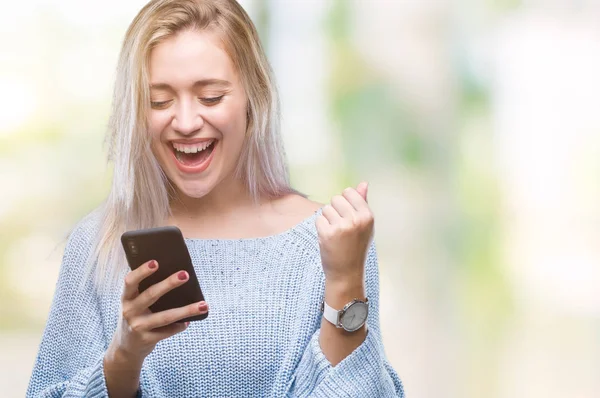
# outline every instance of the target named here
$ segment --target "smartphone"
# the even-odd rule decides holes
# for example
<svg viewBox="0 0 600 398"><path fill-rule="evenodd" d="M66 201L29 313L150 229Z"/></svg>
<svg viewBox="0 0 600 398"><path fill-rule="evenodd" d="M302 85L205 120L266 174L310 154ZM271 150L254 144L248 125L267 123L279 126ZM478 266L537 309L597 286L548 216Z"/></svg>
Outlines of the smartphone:
<svg viewBox="0 0 600 398"><path fill-rule="evenodd" d="M156 260L159 265L158 270L141 281L138 289L140 293L144 291L151 286L162 281L178 271L185 270L189 276L188 281L161 296L156 302L149 307L150 311L155 312L176 308L204 300L200 285L194 270L190 256L182 234L179 228L175 226L160 227L128 231L122 234L121 241L130 268L134 270L147 261ZM209 314L206 313L183 319L176 322L196 321L205 319Z"/></svg>

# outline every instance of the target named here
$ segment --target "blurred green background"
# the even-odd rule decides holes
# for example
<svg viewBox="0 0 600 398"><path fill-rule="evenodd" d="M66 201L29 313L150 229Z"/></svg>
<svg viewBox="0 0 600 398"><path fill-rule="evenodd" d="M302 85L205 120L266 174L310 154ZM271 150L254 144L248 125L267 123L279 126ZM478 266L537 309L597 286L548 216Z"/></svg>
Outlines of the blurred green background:
<svg viewBox="0 0 600 398"><path fill-rule="evenodd" d="M246 0L241 2L257 25L276 74L283 105L283 132L295 187L321 202L364 179L370 181L370 203L376 217L376 239L380 258L382 326L387 357L403 379L409 397L557 397L590 398L600 396L600 133L600 4L596 1L488 1ZM23 396L47 316L68 230L106 196L111 176L102 147L118 51L127 26L145 1L64 1L35 0L11 4L11 11L0 13L0 254L0 389L4 396Z"/></svg>

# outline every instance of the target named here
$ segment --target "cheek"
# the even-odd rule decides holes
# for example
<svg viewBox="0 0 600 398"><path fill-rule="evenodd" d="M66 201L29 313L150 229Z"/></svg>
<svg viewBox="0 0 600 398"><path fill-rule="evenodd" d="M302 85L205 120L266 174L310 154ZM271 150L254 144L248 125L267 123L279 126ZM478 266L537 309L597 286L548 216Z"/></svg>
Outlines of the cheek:
<svg viewBox="0 0 600 398"><path fill-rule="evenodd" d="M214 109L209 120L223 135L225 139L230 138L242 137L245 135L246 127L246 109L244 104L240 103L231 103L218 109Z"/></svg>
<svg viewBox="0 0 600 398"><path fill-rule="evenodd" d="M158 161L162 167L165 167L165 163L168 156L161 140L161 135L165 130L167 126L168 122L168 118L161 114L152 112L154 113L148 117L148 134L151 139L151 149L153 154Z"/></svg>
<svg viewBox="0 0 600 398"><path fill-rule="evenodd" d="M159 140L161 132L165 129L168 122L168 118L166 113L156 112L151 112L151 113L148 119L148 132L151 136L153 140Z"/></svg>

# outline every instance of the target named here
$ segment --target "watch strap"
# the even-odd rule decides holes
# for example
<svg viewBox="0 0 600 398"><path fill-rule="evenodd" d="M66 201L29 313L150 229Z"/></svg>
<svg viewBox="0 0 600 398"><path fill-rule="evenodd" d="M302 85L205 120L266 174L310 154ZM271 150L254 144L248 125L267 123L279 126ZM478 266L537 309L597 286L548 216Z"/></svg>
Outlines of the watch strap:
<svg viewBox="0 0 600 398"><path fill-rule="evenodd" d="M323 300L322 305L323 311L323 315L327 321L328 320L331 323L335 325L336 327L340 328L342 327L339 322L340 310L335 309L330 306Z"/></svg>

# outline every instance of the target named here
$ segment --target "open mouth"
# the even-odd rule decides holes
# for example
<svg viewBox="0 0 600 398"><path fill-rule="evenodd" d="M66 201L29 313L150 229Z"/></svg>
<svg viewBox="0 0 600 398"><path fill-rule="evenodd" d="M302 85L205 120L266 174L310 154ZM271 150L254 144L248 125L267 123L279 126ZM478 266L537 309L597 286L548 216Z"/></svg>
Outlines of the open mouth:
<svg viewBox="0 0 600 398"><path fill-rule="evenodd" d="M217 143L216 138L211 140L193 144L188 144L172 143L172 147L175 157L179 163L185 166L194 167L201 165L209 158Z"/></svg>

